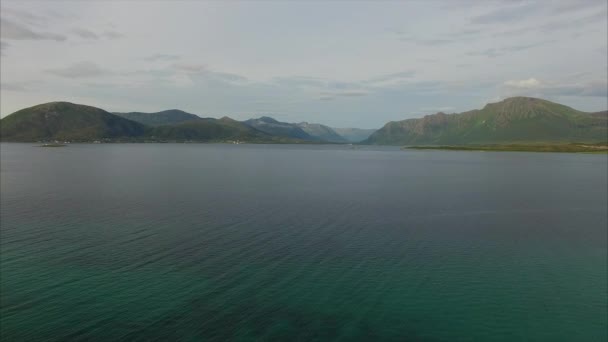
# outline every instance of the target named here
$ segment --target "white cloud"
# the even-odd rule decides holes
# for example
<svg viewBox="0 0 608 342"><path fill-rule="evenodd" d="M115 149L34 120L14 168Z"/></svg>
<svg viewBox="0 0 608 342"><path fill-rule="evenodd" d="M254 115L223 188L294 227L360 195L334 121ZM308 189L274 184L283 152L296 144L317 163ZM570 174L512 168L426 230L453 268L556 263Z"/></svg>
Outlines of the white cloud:
<svg viewBox="0 0 608 342"><path fill-rule="evenodd" d="M75 28L71 30L73 33L81 38L86 39L99 39L99 36L95 33L87 29L81 28Z"/></svg>
<svg viewBox="0 0 608 342"><path fill-rule="evenodd" d="M60 68L48 69L47 72L58 76L69 78L85 78L98 76L110 74L111 72L99 66L95 63L88 61L83 61L81 62L75 63L66 67Z"/></svg>
<svg viewBox="0 0 608 342"><path fill-rule="evenodd" d="M313 2L291 2L287 5L276 2L150 2L143 6L137 1L30 1L1 1L2 29L0 33L2 80L0 111L3 115L49 99L86 98L118 111L141 110L143 106L160 109L176 107L195 112L239 117L255 111L254 102L270 100L269 111L281 113L286 120L314 122L314 117L334 126L380 127L387 121L417 116L421 109L441 110L448 105L456 112L479 108L487 99L523 94L550 98L582 110L597 111L606 108L606 0L584 0L574 6L567 0L506 3L502 1L460 1L456 4L417 1L387 2L380 5L367 2L355 2L346 7L338 2L317 3Z"/></svg>
<svg viewBox="0 0 608 342"><path fill-rule="evenodd" d="M537 88L541 86L541 82L534 78L528 78L530 79L518 80L511 80L504 82L505 85L509 87L518 88L523 88L527 89L532 88Z"/></svg>
<svg viewBox="0 0 608 342"><path fill-rule="evenodd" d="M514 80L504 82L504 93L509 96L522 95L540 97L574 96L583 97L608 97L608 82L605 80L595 80L583 82L578 82L540 81L534 78L530 78L523 80Z"/></svg>
<svg viewBox="0 0 608 342"><path fill-rule="evenodd" d="M67 39L65 35L42 31L43 30L37 30L20 23L12 21L8 19L2 18L0 22L0 38L10 40L46 40L63 41Z"/></svg>
<svg viewBox="0 0 608 342"><path fill-rule="evenodd" d="M173 65L175 69L175 70L188 73L200 73L206 70L206 66L204 64L190 63L177 63Z"/></svg>

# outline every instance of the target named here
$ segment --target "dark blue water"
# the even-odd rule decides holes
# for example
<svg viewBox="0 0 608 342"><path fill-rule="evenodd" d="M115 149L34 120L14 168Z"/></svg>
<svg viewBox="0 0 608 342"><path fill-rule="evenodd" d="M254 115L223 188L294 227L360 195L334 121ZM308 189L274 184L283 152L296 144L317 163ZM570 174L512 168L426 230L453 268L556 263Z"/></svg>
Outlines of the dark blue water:
<svg viewBox="0 0 608 342"><path fill-rule="evenodd" d="M3 341L68 340L280 340L511 341L515 340L598 341L607 339L607 291L608 155L573 154L407 151L390 148L359 148L340 146L161 144L123 144L73 145L63 148L40 148L25 144L1 144L0 337Z"/></svg>

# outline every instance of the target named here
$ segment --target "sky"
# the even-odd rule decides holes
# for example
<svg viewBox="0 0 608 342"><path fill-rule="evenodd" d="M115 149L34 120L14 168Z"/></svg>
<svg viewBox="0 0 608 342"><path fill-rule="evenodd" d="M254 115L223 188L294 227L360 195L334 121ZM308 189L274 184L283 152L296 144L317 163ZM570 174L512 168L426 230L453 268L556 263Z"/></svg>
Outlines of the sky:
<svg viewBox="0 0 608 342"><path fill-rule="evenodd" d="M315 122L337 127L379 128L389 121L418 117L440 111L451 113L481 108L487 103L513 96L541 97L585 111L608 110L608 12L606 0L472 1L317 1L20 1L2 0L0 4L0 114L5 116L19 109L50 101L67 101L95 106L110 111L157 111L177 108L205 117L229 116L241 120L264 115L288 122Z"/></svg>

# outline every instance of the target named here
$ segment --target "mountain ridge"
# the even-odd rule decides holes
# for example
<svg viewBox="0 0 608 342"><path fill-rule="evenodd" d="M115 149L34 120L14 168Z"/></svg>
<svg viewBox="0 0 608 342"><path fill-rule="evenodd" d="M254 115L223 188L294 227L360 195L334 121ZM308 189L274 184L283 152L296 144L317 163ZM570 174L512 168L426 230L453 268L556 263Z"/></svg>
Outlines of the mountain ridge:
<svg viewBox="0 0 608 342"><path fill-rule="evenodd" d="M526 97L512 97L499 102L486 104L483 108L460 113L446 114L442 112L422 117L389 122L361 143L368 144L397 145L426 144L431 145L454 144L486 144L490 143L537 142L607 141L608 128L605 116L579 111L567 106L541 99Z"/></svg>
<svg viewBox="0 0 608 342"><path fill-rule="evenodd" d="M334 128L320 124L303 122L297 123L282 122L267 116L241 121L226 117L219 119L202 117L176 109L167 110L154 113L133 112L113 114L99 108L62 101L51 102L22 109L0 120L0 141L38 141L59 140L82 141L102 140L111 141L198 141L202 142L225 141L239 141L281 143L337 143L354 142L363 137L362 144L397 145L445 145L577 142L599 142L608 141L608 110L590 113L579 111L570 107L542 99L526 97L513 97L499 102L486 104L483 108L459 113L448 114L440 112L422 117L389 122L378 130Z"/></svg>
<svg viewBox="0 0 608 342"><path fill-rule="evenodd" d="M194 121L202 119L200 116L177 109L170 109L157 112L148 113L142 112L113 112L112 114L150 126L157 126L171 124L176 124L190 121Z"/></svg>
<svg viewBox="0 0 608 342"><path fill-rule="evenodd" d="M277 121L277 120L267 116L263 116L258 118L254 118L243 121L243 123L249 126L265 133L281 137L315 141L316 139L301 128L295 124Z"/></svg>
<svg viewBox="0 0 608 342"><path fill-rule="evenodd" d="M0 120L0 140L7 141L69 140L84 141L104 139L125 139L144 136L146 132L146 126L136 122L117 116L98 108L61 101L56 101L38 105L23 109L13 113Z"/></svg>

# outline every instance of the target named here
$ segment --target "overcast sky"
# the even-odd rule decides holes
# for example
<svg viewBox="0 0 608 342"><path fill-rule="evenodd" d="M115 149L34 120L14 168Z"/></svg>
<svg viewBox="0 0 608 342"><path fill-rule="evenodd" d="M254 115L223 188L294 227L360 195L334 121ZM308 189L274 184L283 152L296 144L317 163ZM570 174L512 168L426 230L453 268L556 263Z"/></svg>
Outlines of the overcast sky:
<svg viewBox="0 0 608 342"><path fill-rule="evenodd" d="M441 111L459 112L482 107L485 103L516 95L544 97L588 112L608 109L607 0L476 1L330 2L291 1L281 2L93 1L1 1L1 111L2 117L22 108L45 102L62 100L96 106L109 111L155 111L176 108L207 117L229 116L238 119L268 115L287 122L310 121L341 127L376 128L391 120L400 120Z"/></svg>

